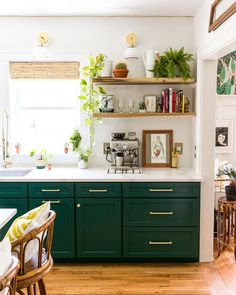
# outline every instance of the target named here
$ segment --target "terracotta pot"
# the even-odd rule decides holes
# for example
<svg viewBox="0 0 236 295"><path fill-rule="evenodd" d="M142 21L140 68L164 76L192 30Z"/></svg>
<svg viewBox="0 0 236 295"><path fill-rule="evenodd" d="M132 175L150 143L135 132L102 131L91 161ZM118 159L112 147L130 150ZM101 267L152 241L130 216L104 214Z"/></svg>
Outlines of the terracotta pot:
<svg viewBox="0 0 236 295"><path fill-rule="evenodd" d="M128 74L129 71L126 69L114 69L113 72L114 77L117 78L127 78Z"/></svg>
<svg viewBox="0 0 236 295"><path fill-rule="evenodd" d="M236 186L225 186L225 191L227 200L235 201L236 199Z"/></svg>

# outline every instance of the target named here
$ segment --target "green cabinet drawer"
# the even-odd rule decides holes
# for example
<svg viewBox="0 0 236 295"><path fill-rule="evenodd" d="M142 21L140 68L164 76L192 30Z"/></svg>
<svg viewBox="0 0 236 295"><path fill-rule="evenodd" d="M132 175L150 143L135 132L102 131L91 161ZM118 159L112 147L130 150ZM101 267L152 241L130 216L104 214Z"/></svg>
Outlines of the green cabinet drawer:
<svg viewBox="0 0 236 295"><path fill-rule="evenodd" d="M17 209L17 213L0 231L0 241L2 240L6 233L9 228L14 220L18 217L22 215L28 211L28 202L27 198L9 198L11 199L6 198L2 197L4 198L0 198L0 208L12 208Z"/></svg>
<svg viewBox="0 0 236 295"><path fill-rule="evenodd" d="M126 227L124 231L124 236L123 253L124 257L131 258L175 258L188 258L197 259L199 254L199 246L198 248L199 240L199 227L167 227L163 228L155 227Z"/></svg>
<svg viewBox="0 0 236 295"><path fill-rule="evenodd" d="M33 198L29 200L29 204L30 210L40 205L45 201L51 201L50 205L52 210L56 211L56 217L54 227L53 241L52 250L52 256L55 258L75 258L75 225L74 210L75 206L73 198L61 198L50 200L52 199L45 197L47 198Z"/></svg>
<svg viewBox="0 0 236 295"><path fill-rule="evenodd" d="M123 220L125 226L199 226L199 199L195 198L184 199L180 198L166 199L156 198L158 199L144 198L126 198L123 202Z"/></svg>
<svg viewBox="0 0 236 295"><path fill-rule="evenodd" d="M79 197L120 197L121 195L121 184L119 183L104 183L100 182L98 183L94 182L96 183L76 183L76 196Z"/></svg>
<svg viewBox="0 0 236 295"><path fill-rule="evenodd" d="M200 183L188 183L190 182L185 183L181 182L181 183L166 182L142 183L138 182L140 183L124 183L123 186L123 193L124 197L156 197L154 198L163 197L171 197L190 198L199 197L200 193Z"/></svg>
<svg viewBox="0 0 236 295"><path fill-rule="evenodd" d="M47 197L51 198L66 197L73 197L74 195L74 185L73 183L53 182L46 182L42 183L29 183L29 196L30 198Z"/></svg>
<svg viewBox="0 0 236 295"><path fill-rule="evenodd" d="M27 197L27 185L26 183L8 182L4 182L0 183L0 197L13 198L17 198L17 197L21 198L23 197Z"/></svg>
<svg viewBox="0 0 236 295"><path fill-rule="evenodd" d="M77 257L82 258L104 258L121 257L121 200L117 198L77 198L76 203L77 210L76 211L77 243Z"/></svg>

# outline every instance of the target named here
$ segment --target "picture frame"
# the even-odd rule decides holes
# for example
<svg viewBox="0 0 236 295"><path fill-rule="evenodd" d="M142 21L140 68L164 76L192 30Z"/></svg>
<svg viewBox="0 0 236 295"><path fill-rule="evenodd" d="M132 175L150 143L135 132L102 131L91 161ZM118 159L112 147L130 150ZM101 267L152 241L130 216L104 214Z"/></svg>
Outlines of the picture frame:
<svg viewBox="0 0 236 295"><path fill-rule="evenodd" d="M215 136L215 152L218 153L232 153L233 151L233 121L231 120L218 120L216 121Z"/></svg>
<svg viewBox="0 0 236 295"><path fill-rule="evenodd" d="M208 31L209 33L215 30L230 17L236 12L236 2L233 0L226 2L228 1L222 0L215 0L212 4L211 6L209 22L209 26Z"/></svg>
<svg viewBox="0 0 236 295"><path fill-rule="evenodd" d="M171 159L173 148L173 130L143 130L142 141L142 153L143 167L171 167Z"/></svg>
<svg viewBox="0 0 236 295"><path fill-rule="evenodd" d="M146 111L149 112L156 112L157 96L153 95L145 95L144 98L144 102L146 107Z"/></svg>

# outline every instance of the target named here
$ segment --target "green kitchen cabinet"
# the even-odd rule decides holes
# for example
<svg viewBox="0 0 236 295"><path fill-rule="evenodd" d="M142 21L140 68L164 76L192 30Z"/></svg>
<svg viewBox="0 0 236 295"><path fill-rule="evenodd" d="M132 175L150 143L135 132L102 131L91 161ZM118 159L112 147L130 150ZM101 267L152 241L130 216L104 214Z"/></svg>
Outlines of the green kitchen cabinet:
<svg viewBox="0 0 236 295"><path fill-rule="evenodd" d="M76 198L76 218L77 250L77 258L110 258L121 257L121 198L108 198L106 197L92 198L86 197L88 198Z"/></svg>
<svg viewBox="0 0 236 295"><path fill-rule="evenodd" d="M5 198L20 198L27 197L27 183L11 182L0 182L0 198L4 197Z"/></svg>
<svg viewBox="0 0 236 295"><path fill-rule="evenodd" d="M9 228L14 220L21 215L22 215L28 211L28 202L27 198L18 198L20 197L14 198L10 198L1 196L0 199L0 208L15 208L17 209L17 213L0 231L0 240L2 240L6 233Z"/></svg>
<svg viewBox="0 0 236 295"><path fill-rule="evenodd" d="M74 198L51 198L46 197L42 198L29 198L29 204L30 210L40 205L46 201L50 201L51 209L55 211L57 215L55 220L53 240L52 255L55 258L61 258L65 259L70 258L75 258L75 233L74 204Z"/></svg>

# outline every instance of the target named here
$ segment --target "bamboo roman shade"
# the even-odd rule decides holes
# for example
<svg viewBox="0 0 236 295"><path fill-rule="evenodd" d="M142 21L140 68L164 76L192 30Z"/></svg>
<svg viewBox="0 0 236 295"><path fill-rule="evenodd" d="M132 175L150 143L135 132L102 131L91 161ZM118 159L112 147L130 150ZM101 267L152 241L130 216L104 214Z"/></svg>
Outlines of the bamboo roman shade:
<svg viewBox="0 0 236 295"><path fill-rule="evenodd" d="M79 62L10 62L10 78L13 79L62 79L66 80L79 79Z"/></svg>

